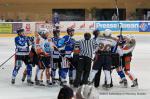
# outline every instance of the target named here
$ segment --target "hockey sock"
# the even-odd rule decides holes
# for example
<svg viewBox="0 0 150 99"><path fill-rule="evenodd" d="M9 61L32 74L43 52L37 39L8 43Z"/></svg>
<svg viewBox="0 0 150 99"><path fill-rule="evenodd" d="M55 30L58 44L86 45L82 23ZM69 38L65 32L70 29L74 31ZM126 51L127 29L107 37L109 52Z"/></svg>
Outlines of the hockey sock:
<svg viewBox="0 0 150 99"><path fill-rule="evenodd" d="M15 66L12 73L12 79L16 79L15 78L17 75L19 70L22 65L22 61L20 60L15 60Z"/></svg>
<svg viewBox="0 0 150 99"><path fill-rule="evenodd" d="M133 74L129 71L124 72L127 74L125 75L128 75L131 81L134 81L136 79Z"/></svg>
<svg viewBox="0 0 150 99"><path fill-rule="evenodd" d="M27 66L27 79L30 80L32 75L32 66L33 65L29 64Z"/></svg>
<svg viewBox="0 0 150 99"><path fill-rule="evenodd" d="M61 67L58 72L59 76L59 81L61 77Z"/></svg>
<svg viewBox="0 0 150 99"><path fill-rule="evenodd" d="M90 72L89 79L87 79L91 82L92 82L95 76L95 74L99 71L97 70L93 70Z"/></svg>
<svg viewBox="0 0 150 99"><path fill-rule="evenodd" d="M68 70L68 68L61 68L60 74L61 78L62 79L66 79L67 74Z"/></svg>
<svg viewBox="0 0 150 99"><path fill-rule="evenodd" d="M40 70L38 66L36 68L35 79L36 82L38 80L38 76L37 78L38 74L39 70Z"/></svg>
<svg viewBox="0 0 150 99"><path fill-rule="evenodd" d="M111 76L110 71L106 70L104 70L104 73L106 78L107 84L110 84L111 82Z"/></svg>
<svg viewBox="0 0 150 99"><path fill-rule="evenodd" d="M75 68L69 68L69 79L71 80L75 80L76 71Z"/></svg>
<svg viewBox="0 0 150 99"><path fill-rule="evenodd" d="M46 68L46 73L45 71L46 75L46 79L49 80L50 80L50 68Z"/></svg>
<svg viewBox="0 0 150 99"><path fill-rule="evenodd" d="M56 74L56 69L52 69L51 74L52 78L55 78Z"/></svg>
<svg viewBox="0 0 150 99"><path fill-rule="evenodd" d="M121 79L124 79L125 77L125 75L123 71L122 70L117 72Z"/></svg>
<svg viewBox="0 0 150 99"><path fill-rule="evenodd" d="M40 69L39 68L39 72L37 74L37 79L39 80L43 80L41 76L42 76L44 70Z"/></svg>

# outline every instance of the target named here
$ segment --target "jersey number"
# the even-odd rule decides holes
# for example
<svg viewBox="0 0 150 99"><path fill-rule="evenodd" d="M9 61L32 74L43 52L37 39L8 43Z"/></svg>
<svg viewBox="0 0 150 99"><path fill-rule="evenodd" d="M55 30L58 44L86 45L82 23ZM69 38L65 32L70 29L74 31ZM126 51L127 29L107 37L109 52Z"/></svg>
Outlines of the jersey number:
<svg viewBox="0 0 150 99"><path fill-rule="evenodd" d="M102 51L111 51L111 45L109 44L103 45L105 44L101 43L99 45L99 50Z"/></svg>

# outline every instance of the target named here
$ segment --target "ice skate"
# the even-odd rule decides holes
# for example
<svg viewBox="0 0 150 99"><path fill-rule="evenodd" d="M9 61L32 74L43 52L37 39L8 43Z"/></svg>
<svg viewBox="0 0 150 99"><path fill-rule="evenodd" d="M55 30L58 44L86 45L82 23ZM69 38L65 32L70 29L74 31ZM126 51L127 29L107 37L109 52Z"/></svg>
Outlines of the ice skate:
<svg viewBox="0 0 150 99"><path fill-rule="evenodd" d="M136 78L133 82L133 86L132 84L131 87L138 87L138 82Z"/></svg>
<svg viewBox="0 0 150 99"><path fill-rule="evenodd" d="M46 81L47 85L48 86L52 86L54 84L49 80Z"/></svg>
<svg viewBox="0 0 150 99"><path fill-rule="evenodd" d="M105 90L109 90L111 88L111 84L103 84L102 86Z"/></svg>
<svg viewBox="0 0 150 99"><path fill-rule="evenodd" d="M67 83L67 81L61 81L60 84L60 86L66 85Z"/></svg>
<svg viewBox="0 0 150 99"><path fill-rule="evenodd" d="M24 82L26 78L26 75L23 75L22 80L22 82Z"/></svg>
<svg viewBox="0 0 150 99"><path fill-rule="evenodd" d="M15 84L15 79L12 79L11 82L11 84Z"/></svg>
<svg viewBox="0 0 150 99"><path fill-rule="evenodd" d="M29 79L27 81L28 85L33 85L35 83Z"/></svg>

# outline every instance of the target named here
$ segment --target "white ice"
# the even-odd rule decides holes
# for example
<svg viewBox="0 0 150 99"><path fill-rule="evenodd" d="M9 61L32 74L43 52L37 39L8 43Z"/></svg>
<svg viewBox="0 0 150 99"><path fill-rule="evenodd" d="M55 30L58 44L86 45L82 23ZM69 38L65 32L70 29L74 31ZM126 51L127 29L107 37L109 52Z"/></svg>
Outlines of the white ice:
<svg viewBox="0 0 150 99"><path fill-rule="evenodd" d="M100 99L119 99L117 98L124 99L132 99L130 98L139 99L145 98L149 99L150 93L150 35L135 35L135 37L137 41L137 45L135 49L133 54L133 58L131 66L131 70L138 79L139 84L139 88L137 89L130 88L131 83L132 84L130 80L128 79L129 84L129 88L121 88L118 82L119 82L119 78L116 72L114 71L113 70L113 75L114 89L113 87L110 91L106 91L101 88L101 87L97 89L99 91L100 95ZM13 58L7 62L3 67L5 69L0 68L0 99L57 99L57 97L60 87L43 87L31 86L27 86L27 84L21 82L22 72L24 70L25 66L23 65L17 76L16 83L15 85L11 85L10 80L11 82L11 78L12 70L14 66L14 58ZM0 64L2 63L11 56L14 52L15 47L14 44L14 38L0 38ZM114 93L125 94L123 95L109 95L112 94ZM138 93L143 94L145 95L138 95ZM102 79L103 79L104 79L104 76L102 74ZM103 81L103 80L101 82L102 85Z"/></svg>

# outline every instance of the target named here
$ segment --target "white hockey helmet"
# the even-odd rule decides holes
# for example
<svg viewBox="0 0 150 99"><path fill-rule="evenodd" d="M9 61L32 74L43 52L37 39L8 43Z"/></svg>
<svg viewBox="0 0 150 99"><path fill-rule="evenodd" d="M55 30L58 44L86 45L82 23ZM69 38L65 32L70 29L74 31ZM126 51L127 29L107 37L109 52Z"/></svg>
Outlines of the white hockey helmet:
<svg viewBox="0 0 150 99"><path fill-rule="evenodd" d="M131 39L135 39L133 35L126 35L125 37L131 40Z"/></svg>
<svg viewBox="0 0 150 99"><path fill-rule="evenodd" d="M112 31L110 29L106 29L104 32L104 36L111 36L112 35Z"/></svg>
<svg viewBox="0 0 150 99"><path fill-rule="evenodd" d="M49 32L47 28L41 28L38 30L38 34L41 35L45 34Z"/></svg>

